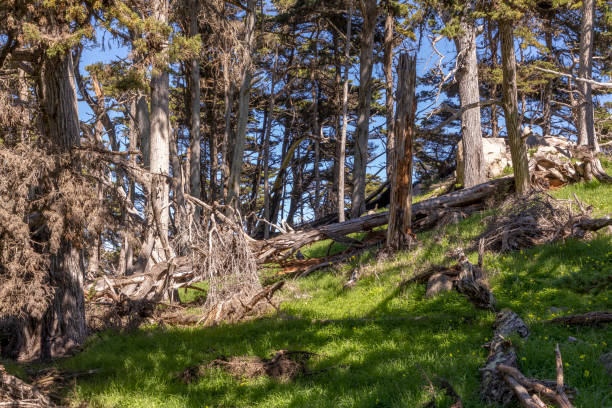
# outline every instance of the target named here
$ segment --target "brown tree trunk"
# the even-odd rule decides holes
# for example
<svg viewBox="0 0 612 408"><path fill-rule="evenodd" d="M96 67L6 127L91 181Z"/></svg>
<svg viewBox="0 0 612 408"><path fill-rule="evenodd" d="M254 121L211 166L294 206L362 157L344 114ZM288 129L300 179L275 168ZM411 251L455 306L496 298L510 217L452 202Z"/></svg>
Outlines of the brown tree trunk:
<svg viewBox="0 0 612 408"><path fill-rule="evenodd" d="M312 63L310 76L311 82L312 108L312 128L314 139L314 148L315 152L314 157L313 169L315 181L315 188L313 208L314 214L314 219L319 218L320 214L320 184L321 184L319 167L320 161L320 145L319 138L322 134L319 122L319 90L317 70L319 66L317 66L319 57L318 54L319 28L317 26L317 33L315 37L315 55Z"/></svg>
<svg viewBox="0 0 612 408"><path fill-rule="evenodd" d="M346 143L348 120L348 80L350 63L351 29L351 23L353 11L353 0L349 0L349 13L347 19L346 39L345 43L344 56L345 59L344 63L345 67L343 85L342 114L343 120L340 141L338 160L338 189L337 193L339 222L343 222L345 219L345 165Z"/></svg>
<svg viewBox="0 0 612 408"><path fill-rule="evenodd" d="M463 157L463 183L465 187L471 187L485 181L484 158L482 140L480 106L477 105L480 100L478 74L478 66L476 50L476 30L474 24L469 15L462 15L460 23L460 29L461 33L455 40L457 51L458 64L457 77L459 84L459 94L462 108L470 105L475 107L463 110L461 117ZM471 0L464 5L468 14L474 8L474 4Z"/></svg>
<svg viewBox="0 0 612 408"><path fill-rule="evenodd" d="M392 7L388 1L387 6L387 11L384 30L384 55L383 60L385 80L385 95L386 117L387 136L386 151L386 164L387 180L391 179L393 170L391 165L395 144L394 121L394 107L393 84L393 46L394 24L394 17Z"/></svg>
<svg viewBox="0 0 612 408"><path fill-rule="evenodd" d="M270 220L270 198L269 167L270 145L270 135L272 127L273 114L275 103L276 72L278 67L277 65L278 59L278 47L276 47L275 52L273 67L272 79L270 91L270 96L268 108L269 115L264 137L264 158L263 156L264 164L264 219L269 222ZM268 239L270 230L268 224L264 224L264 239Z"/></svg>
<svg viewBox="0 0 612 408"><path fill-rule="evenodd" d="M233 93L233 85L231 81L230 70L229 56L225 54L223 61L224 95L224 131L221 152L222 164L221 162L222 172L220 191L223 196L223 198L226 202L229 194L228 190L228 186L230 174L228 146L233 137L232 132L232 119Z"/></svg>
<svg viewBox="0 0 612 408"><path fill-rule="evenodd" d="M397 97L397 105L395 129L397 138L392 157L393 169L391 180L391 197L389 211L389 221L387 233L387 245L396 250L405 249L409 247L412 241L412 234L411 223L413 152L413 145L416 107L417 103L415 94L416 74L416 56L409 56L406 52L400 55L398 70Z"/></svg>
<svg viewBox="0 0 612 408"><path fill-rule="evenodd" d="M487 19L487 35L491 56L491 65L493 69L498 67L498 44L499 42L497 37L493 35L494 25L493 20ZM492 104L490 107L491 133L491 137L495 138L499 137L498 112L498 108L497 104ZM496 99L498 92L498 85L495 81L491 81L490 85L490 94L489 99Z"/></svg>
<svg viewBox="0 0 612 408"><path fill-rule="evenodd" d="M69 349L82 343L86 335L83 287L84 270L77 248L63 236L57 251L51 254L49 274L50 284L55 288L51 304L41 320L30 318L24 320L19 334L23 341L15 351L17 359L26 360L38 358L45 359L57 357L66 353ZM41 70L39 89L43 118L44 132L52 143L62 152L68 152L73 147L79 144L79 126L73 62L71 53L70 51L45 61Z"/></svg>
<svg viewBox="0 0 612 408"><path fill-rule="evenodd" d="M242 63L242 81L239 98L239 105L238 124L233 146L234 150L231 165L228 192L228 204L239 207L240 195L240 181L246 137L252 74L251 59L251 52L254 42L255 20L255 14L256 0L248 0L247 5L248 10L245 19L245 32L244 49Z"/></svg>
<svg viewBox="0 0 612 408"><path fill-rule="evenodd" d="M200 69L199 58L196 57L191 60L190 73L190 96L191 116L190 139L189 178L190 194L199 199L201 198L201 145L200 122ZM199 0L191 0L191 12L189 32L191 37L198 35ZM198 207L196 213L200 212Z"/></svg>
<svg viewBox="0 0 612 408"><path fill-rule="evenodd" d="M502 86L502 100L508 137L511 153L515 182L515 186L517 194L524 194L531 190L527 154L525 142L521 136L518 111L516 68L514 45L513 26L514 22L509 20L501 20L499 23L499 31L501 46L503 79Z"/></svg>
<svg viewBox="0 0 612 408"><path fill-rule="evenodd" d="M595 0L583 0L580 43L580 55L579 78L591 79L593 59L593 37L595 4ZM583 145L587 145L593 150L598 151L599 149L594 129L594 118L592 94L592 88L591 84L583 81L577 81L577 87L581 96L581 103L579 108L578 131L578 144Z"/></svg>
<svg viewBox="0 0 612 408"><path fill-rule="evenodd" d="M359 113L357 127L357 136L355 141L352 200L351 217L359 217L365 210L365 197L366 177L368 158L368 146L369 128L370 108L372 96L372 78L374 34L377 18L377 4L376 0L364 0L360 2L363 21L362 30L360 38L360 65L359 100Z"/></svg>
<svg viewBox="0 0 612 408"><path fill-rule="evenodd" d="M543 91L542 100L542 120L541 124L542 130L542 136L549 136L551 132L552 106L553 84L554 80L551 78L546 83ZM553 54L553 28L551 23L552 13L551 13L549 18L544 20L544 27L545 31L544 35L548 56L547 60L551 62L554 61Z"/></svg>

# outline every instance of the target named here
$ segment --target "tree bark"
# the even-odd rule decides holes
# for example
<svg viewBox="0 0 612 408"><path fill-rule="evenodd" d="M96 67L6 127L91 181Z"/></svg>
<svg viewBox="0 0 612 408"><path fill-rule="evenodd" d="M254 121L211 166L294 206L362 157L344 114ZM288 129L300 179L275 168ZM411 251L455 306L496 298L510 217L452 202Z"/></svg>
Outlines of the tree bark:
<svg viewBox="0 0 612 408"><path fill-rule="evenodd" d="M416 78L416 56L409 56L406 52L400 55L398 70L397 96L398 96L395 128L397 132L397 138L392 157L393 171L391 181L391 198L389 212L389 220L387 234L387 245L396 250L407 249L413 241L411 223L413 152L413 145L416 107L417 103L415 94Z"/></svg>
<svg viewBox="0 0 612 408"><path fill-rule="evenodd" d="M348 81L350 62L351 30L351 23L353 11L353 0L349 0L349 13L347 19L346 38L344 52L344 71L342 109L342 114L343 120L340 141L338 160L338 189L337 193L338 205L338 212L339 222L343 222L345 219L345 165L346 143L348 120Z"/></svg>
<svg viewBox="0 0 612 408"><path fill-rule="evenodd" d="M377 4L376 0L364 0L360 2L363 21L362 30L360 38L360 74L359 97L359 113L357 127L357 134L355 145L354 158L352 204L351 215L353 218L361 215L365 210L365 196L366 178L368 158L368 146L369 128L370 108L372 93L372 79L374 35L377 18Z"/></svg>
<svg viewBox="0 0 612 408"><path fill-rule="evenodd" d="M481 119L480 107L478 103L480 100L478 74L478 64L476 50L476 31L473 20L469 14L474 7L474 1L470 1L465 4L467 12L462 15L460 22L460 33L455 40L457 51L458 64L457 77L459 84L459 94L462 108L472 105L472 108L463 110L461 117L463 159L463 183L465 187L471 187L485 181L484 156L482 142Z"/></svg>
<svg viewBox="0 0 612 408"><path fill-rule="evenodd" d="M580 43L579 70L579 78L591 79L592 74L593 56L593 41L595 0L583 0ZM578 129L578 144L583 145L587 145L593 150L598 151L599 149L594 129L594 118L592 94L592 86L589 82L578 81L577 86L581 96L581 103L579 108Z"/></svg>
<svg viewBox="0 0 612 408"><path fill-rule="evenodd" d="M150 83L151 87L150 150L150 169L152 173L161 175L162 182L158 183L153 194L153 206L158 208L160 212L159 226L160 233L167 236L169 221L169 186L166 178L169 174L169 149L170 145L169 126L169 74L166 66L156 66L153 70ZM153 16L160 24L168 24L168 10L169 6L167 0L156 0L153 4ZM162 248L156 243L155 255L163 254Z"/></svg>
<svg viewBox="0 0 612 408"><path fill-rule="evenodd" d="M239 109L237 130L235 135L234 148L230 172L228 194L228 204L239 207L240 189L240 181L246 137L249 109L250 91L252 75L251 58L251 51L253 47L254 40L255 20L255 14L256 0L248 0L247 5L248 10L245 19L245 32L244 49L242 63L242 81L239 98Z"/></svg>
<svg viewBox="0 0 612 408"><path fill-rule="evenodd" d="M190 95L191 117L190 140L189 175L190 194L199 199L201 198L201 145L200 122L200 69L199 58L195 57L190 61ZM191 0L191 12L189 32L190 36L194 37L198 34L199 0ZM197 208L195 213L199 213L199 208Z"/></svg>
<svg viewBox="0 0 612 408"><path fill-rule="evenodd" d="M386 164L387 180L391 179L393 172L391 165L395 144L394 121L394 106L393 83L393 46L394 24L394 17L391 4L387 1L387 11L384 29L384 53L383 60L385 80L385 95L386 117L387 136L386 151Z"/></svg>
<svg viewBox="0 0 612 408"><path fill-rule="evenodd" d="M518 112L517 90L516 65L514 46L513 26L514 22L509 20L501 20L499 23L499 31L501 46L503 79L502 86L502 100L508 137L511 153L515 182L515 186L517 194L524 194L531 190L527 155L525 141L521 136Z"/></svg>
<svg viewBox="0 0 612 408"><path fill-rule="evenodd" d="M51 305L40 321L31 318L22 326L21 334L26 340L17 353L18 359L27 360L37 358L46 359L61 356L73 347L82 343L86 336L83 287L84 270L77 248L63 236L58 251L52 254L49 271L50 283L55 289ZM79 143L80 134L79 129L77 101L72 53L69 51L44 62L41 72L39 86L45 134L60 152L67 152Z"/></svg>
<svg viewBox="0 0 612 408"><path fill-rule="evenodd" d="M269 222L270 220L270 198L269 167L270 145L270 135L272 127L273 112L275 105L275 97L276 77L278 58L278 48L276 46L273 66L272 79L270 91L270 96L268 108L269 113L267 125L265 130L264 145L264 205L264 219ZM268 224L264 224L264 239L268 239L270 230Z"/></svg>

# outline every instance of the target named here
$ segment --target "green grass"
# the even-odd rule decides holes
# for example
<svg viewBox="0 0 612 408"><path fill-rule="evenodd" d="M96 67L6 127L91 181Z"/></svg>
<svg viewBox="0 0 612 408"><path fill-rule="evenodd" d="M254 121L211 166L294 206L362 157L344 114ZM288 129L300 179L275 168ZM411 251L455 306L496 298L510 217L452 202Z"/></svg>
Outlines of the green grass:
<svg viewBox="0 0 612 408"><path fill-rule="evenodd" d="M485 407L479 398L480 369L486 360L487 351L481 347L492 335L493 313L474 309L465 299L454 291L432 299L424 299L425 285L413 285L399 291L398 282L433 263L445 263L447 250L460 246L468 249L485 227L481 213L449 227L442 234L432 231L419 234L419 249L401 253L389 260L378 262L368 253L344 266L318 272L304 279L288 282L281 295L284 299L280 315L271 315L260 320L211 328L169 328L145 327L128 334L106 333L92 337L83 352L57 364L68 370L100 369L99 374L79 380L68 396L74 404L87 400L94 407L417 407L430 399L421 369L429 375L445 377L463 398L465 407ZM566 383L579 390L575 407L598 408L612 406L612 386L598 360L602 353L612 351L612 330L611 326L579 328L551 325L543 322L555 316L550 307L560 308L562 314L612 309L612 287L600 284L612 275L612 236L600 234L589 242L573 240L503 255L487 254L484 260L499 307L510 307L524 318L532 333L527 341L515 340L521 371L529 377L555 379L554 346L559 343L565 364ZM278 349L308 350L320 354L312 361L311 369L338 367L322 373L283 384L269 378L235 379L219 369L212 370L196 382L186 385L174 377L185 368L212 360L220 355L254 355L266 357ZM566 187L554 192L554 196L568 198L575 193L584 201L595 206L597 214L612 213L612 187L591 183ZM363 276L352 290L343 292L342 287L354 267L361 267ZM325 256L328 243L317 243L302 252L308 256ZM438 396L441 407L448 407L451 401ZM475 263L477 255L470 251L469 258Z"/></svg>

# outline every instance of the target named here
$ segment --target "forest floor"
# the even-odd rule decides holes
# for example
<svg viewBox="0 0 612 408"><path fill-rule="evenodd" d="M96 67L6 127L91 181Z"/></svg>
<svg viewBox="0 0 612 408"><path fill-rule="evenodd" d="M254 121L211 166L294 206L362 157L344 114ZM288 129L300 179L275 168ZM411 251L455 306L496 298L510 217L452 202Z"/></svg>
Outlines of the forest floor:
<svg viewBox="0 0 612 408"><path fill-rule="evenodd" d="M385 260L377 259L372 252L298 280L289 280L276 300L282 299L279 312L254 321L208 328L190 327L143 327L129 333L106 332L93 336L79 355L56 363L62 369L78 371L100 369L96 374L79 379L67 392L67 398L76 406L85 400L92 407L420 407L432 399L423 372L432 378L438 376L448 380L463 399L464 407L485 407L479 397L480 369L487 359L487 350L482 347L492 336L493 312L477 310L454 290L431 299L424 298L425 284L412 284L398 290L399 283L433 264L449 264L446 253L455 247L474 248L475 239L484 229L483 219L490 213L476 215L442 230L418 234L418 247ZM601 355L612 350L612 329L611 325L579 327L552 325L544 321L561 315L612 309L612 235L601 231L594 239L587 241L572 240L502 255L487 253L483 261L500 308L509 307L523 317L532 332L527 341L513 341L517 349L519 369L528 377L555 378L554 347L558 342L565 364L565 383L577 389L575 407L592 408L612 407L612 384L599 360ZM266 377L235 378L219 367L205 370L187 385L178 375L186 368L205 364L217 358L243 355L269 357L280 349L309 351L318 354L309 361L310 370L331 369L285 382ZM593 182L569 186L552 192L558 198L572 198L574 193L583 201L594 206L598 215L612 213L612 186ZM330 242L320 242L303 251L306 257L324 256ZM359 281L351 290L342 289L355 268L361 268ZM436 397L440 407L450 407L451 399L438 393ZM467 256L475 263L478 255L472 250Z"/></svg>

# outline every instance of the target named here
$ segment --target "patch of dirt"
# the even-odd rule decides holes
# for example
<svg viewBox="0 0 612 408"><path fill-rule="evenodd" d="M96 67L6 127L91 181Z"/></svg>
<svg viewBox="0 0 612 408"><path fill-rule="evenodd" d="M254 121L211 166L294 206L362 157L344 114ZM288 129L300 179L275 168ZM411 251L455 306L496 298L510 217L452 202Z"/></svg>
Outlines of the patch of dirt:
<svg viewBox="0 0 612 408"><path fill-rule="evenodd" d="M309 359L317 354L306 351L279 350L269 359L252 356L247 356L221 357L212 361L207 364L199 366L186 368L183 372L178 375L179 379L188 384L196 380L203 375L207 370L218 367L225 369L231 375L239 379L260 377L264 375L275 379L281 382L288 382L301 375L309 373L306 364Z"/></svg>

